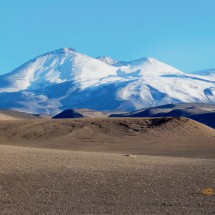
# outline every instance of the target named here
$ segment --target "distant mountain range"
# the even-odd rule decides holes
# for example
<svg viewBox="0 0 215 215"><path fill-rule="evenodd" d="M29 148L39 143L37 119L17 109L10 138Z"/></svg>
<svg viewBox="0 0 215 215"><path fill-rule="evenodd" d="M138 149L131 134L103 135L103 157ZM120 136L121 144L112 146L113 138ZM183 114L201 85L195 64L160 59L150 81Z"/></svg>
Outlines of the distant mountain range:
<svg viewBox="0 0 215 215"><path fill-rule="evenodd" d="M109 116L111 117L162 117L186 117L197 121L213 128L215 128L215 104L208 104L188 103L183 103L181 104L170 104L156 107L141 109L136 111L120 114L113 114Z"/></svg>
<svg viewBox="0 0 215 215"><path fill-rule="evenodd" d="M100 111L129 111L163 105L173 103L202 103L211 104L215 103L215 69L206 71L187 74L172 67L153 58L143 58L129 62L118 61L107 57L92 58L77 52L74 49L66 48L50 52L37 57L31 60L9 73L4 75L0 76L0 109L11 109L38 114L44 114L55 115L66 109L92 109Z"/></svg>

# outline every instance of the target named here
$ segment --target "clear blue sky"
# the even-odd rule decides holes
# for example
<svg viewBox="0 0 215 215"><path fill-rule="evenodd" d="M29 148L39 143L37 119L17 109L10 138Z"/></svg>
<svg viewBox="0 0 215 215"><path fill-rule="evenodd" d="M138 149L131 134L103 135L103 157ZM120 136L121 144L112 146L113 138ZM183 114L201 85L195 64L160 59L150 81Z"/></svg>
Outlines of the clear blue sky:
<svg viewBox="0 0 215 215"><path fill-rule="evenodd" d="M143 57L154 57L186 72L204 69L215 68L215 0L4 0L0 0L0 74L9 72L28 60L46 52L63 47L73 47L79 52L95 57L102 55L109 56L116 59L129 61Z"/></svg>

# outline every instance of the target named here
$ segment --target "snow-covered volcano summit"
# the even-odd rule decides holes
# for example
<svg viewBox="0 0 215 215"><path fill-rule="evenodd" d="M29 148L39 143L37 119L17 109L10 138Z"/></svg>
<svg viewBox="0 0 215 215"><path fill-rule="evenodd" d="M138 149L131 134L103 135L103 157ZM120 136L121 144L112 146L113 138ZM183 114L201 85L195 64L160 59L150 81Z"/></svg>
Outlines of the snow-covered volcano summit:
<svg viewBox="0 0 215 215"><path fill-rule="evenodd" d="M187 74L172 67L153 58L143 58L129 62L118 61L107 57L92 58L77 52L73 49L68 48L64 48L41 55L31 60L14 70L10 73L0 76L0 108L5 108L16 109L29 112L55 114L64 109L73 108L85 108L99 110L130 110L170 103L185 102L192 102L215 103L215 80L209 80L208 75Z"/></svg>
<svg viewBox="0 0 215 215"><path fill-rule="evenodd" d="M68 81L80 82L89 81L109 76L110 75L116 75L116 69L109 66L97 60L76 52L74 49L64 48L44 54L34 59L29 61L21 66L10 73L0 77L0 84L1 82L0 90L4 92L13 91L25 90L30 88L35 89L42 86L47 86L51 84L57 84L62 83Z"/></svg>

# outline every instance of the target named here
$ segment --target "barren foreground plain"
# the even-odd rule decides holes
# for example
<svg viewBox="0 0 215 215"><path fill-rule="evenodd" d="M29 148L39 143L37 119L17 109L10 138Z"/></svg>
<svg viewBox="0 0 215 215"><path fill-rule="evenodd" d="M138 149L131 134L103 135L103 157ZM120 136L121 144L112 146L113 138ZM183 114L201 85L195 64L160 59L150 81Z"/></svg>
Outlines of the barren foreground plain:
<svg viewBox="0 0 215 215"><path fill-rule="evenodd" d="M88 119L69 119L65 120L37 119L15 120L0 120L0 208L1 214L156 214L211 214L215 214L215 195L203 195L203 189L209 188L215 191L215 130L187 118L92 118Z"/></svg>

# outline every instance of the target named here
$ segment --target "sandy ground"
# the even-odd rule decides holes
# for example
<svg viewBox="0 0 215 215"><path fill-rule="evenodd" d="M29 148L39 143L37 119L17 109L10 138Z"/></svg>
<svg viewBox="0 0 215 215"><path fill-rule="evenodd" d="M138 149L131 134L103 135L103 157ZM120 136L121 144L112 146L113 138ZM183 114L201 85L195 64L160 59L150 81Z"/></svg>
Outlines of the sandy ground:
<svg viewBox="0 0 215 215"><path fill-rule="evenodd" d="M0 120L15 120L20 118L16 118L11 116L5 115L7 114L0 113Z"/></svg>
<svg viewBox="0 0 215 215"><path fill-rule="evenodd" d="M160 119L156 121L149 119L118 119L74 120L39 120L1 121L0 127L0 214L156 214L196 214L215 214L215 196L206 196L201 193L204 188L211 188L215 190L215 145L214 130L195 122L182 118L177 119ZM131 153L136 156L124 156Z"/></svg>
<svg viewBox="0 0 215 215"><path fill-rule="evenodd" d="M38 115L38 117L32 114L27 113L23 112L21 112L13 110L0 110L0 121L5 120L14 120L29 119L36 119L40 117Z"/></svg>
<svg viewBox="0 0 215 215"><path fill-rule="evenodd" d="M186 157L215 158L215 130L194 121L184 118L165 118L153 119L127 118L102 118L100 119L87 119L53 120L27 120L5 121L0 121L0 143L9 145L41 148L64 149L80 151L109 152L116 153L132 153L146 155L156 155L179 156Z"/></svg>
<svg viewBox="0 0 215 215"><path fill-rule="evenodd" d="M0 206L1 214L196 214L215 214L215 196L205 196L201 193L204 188L215 188L215 164L214 160L207 159L179 158L174 158L154 156L147 156L127 157L120 154L64 151L65 150L32 149L20 147L0 146L0 164L1 162L0 179L1 188L0 197Z"/></svg>

